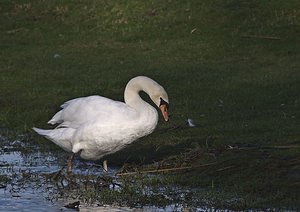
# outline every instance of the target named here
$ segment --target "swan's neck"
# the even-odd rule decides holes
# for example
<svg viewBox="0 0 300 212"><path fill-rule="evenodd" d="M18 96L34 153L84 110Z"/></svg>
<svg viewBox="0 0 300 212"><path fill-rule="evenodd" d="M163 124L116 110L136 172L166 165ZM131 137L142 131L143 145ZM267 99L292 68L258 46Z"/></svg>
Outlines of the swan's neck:
<svg viewBox="0 0 300 212"><path fill-rule="evenodd" d="M151 97L151 96L153 92L153 88L158 84L149 78L145 77L136 77L129 81L125 89L124 96L125 103L134 109L139 113L140 117L144 117L148 118L153 117L154 121L157 122L158 116L156 109L152 107L149 103L145 102L140 96L138 92L143 91L146 93Z"/></svg>

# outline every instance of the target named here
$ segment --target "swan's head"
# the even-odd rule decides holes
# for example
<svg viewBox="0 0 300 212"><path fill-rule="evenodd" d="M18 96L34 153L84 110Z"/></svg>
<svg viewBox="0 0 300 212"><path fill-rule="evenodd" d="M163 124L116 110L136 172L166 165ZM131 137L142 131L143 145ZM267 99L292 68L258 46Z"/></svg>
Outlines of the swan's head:
<svg viewBox="0 0 300 212"><path fill-rule="evenodd" d="M168 121L169 119L169 111L168 113L169 106L169 102L168 95L163 87L157 84L157 89L154 89L153 93L155 94L150 95L150 97L152 100L159 108L162 114L165 121Z"/></svg>
<svg viewBox="0 0 300 212"><path fill-rule="evenodd" d="M137 76L129 81L126 87L124 95L125 102L128 104L133 105L135 104L137 95L139 91L143 91L147 93L158 108L160 108L162 114L165 121L168 121L169 117L168 111L169 105L169 100L168 95L164 88L156 82L153 80L145 76Z"/></svg>
<svg viewBox="0 0 300 212"><path fill-rule="evenodd" d="M168 121L169 119L169 113L168 111L169 107L169 103L165 101L165 100L161 98L160 106L159 107L161 111L165 121Z"/></svg>

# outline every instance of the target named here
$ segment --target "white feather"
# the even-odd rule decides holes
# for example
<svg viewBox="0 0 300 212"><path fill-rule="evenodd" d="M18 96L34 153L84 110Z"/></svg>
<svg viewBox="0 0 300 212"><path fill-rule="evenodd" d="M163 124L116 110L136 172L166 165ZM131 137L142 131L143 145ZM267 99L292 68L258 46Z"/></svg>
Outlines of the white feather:
<svg viewBox="0 0 300 212"><path fill-rule="evenodd" d="M193 120L189 118L188 117L187 122L189 127L196 127L196 125L195 125Z"/></svg>

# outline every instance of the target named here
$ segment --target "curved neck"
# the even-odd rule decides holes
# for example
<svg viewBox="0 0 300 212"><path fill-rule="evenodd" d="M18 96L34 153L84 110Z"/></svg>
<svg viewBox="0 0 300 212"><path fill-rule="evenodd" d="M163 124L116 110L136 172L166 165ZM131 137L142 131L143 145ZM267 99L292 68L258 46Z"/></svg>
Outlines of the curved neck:
<svg viewBox="0 0 300 212"><path fill-rule="evenodd" d="M149 95L152 100L152 96L153 90L156 86L159 86L156 82L147 77L140 76L132 79L128 82L125 89L124 96L125 103L134 108L138 110L144 107L150 106L152 109L152 106L146 102L140 97L139 92L143 91Z"/></svg>
<svg viewBox="0 0 300 212"><path fill-rule="evenodd" d="M136 111L138 115L135 120L136 126L141 129L138 136L141 137L150 133L154 130L157 124L158 120L158 115L157 110L148 103L141 98L139 94L140 91L143 91L149 95L153 101L153 93L155 89L158 84L149 78L140 76L134 78L127 83L124 93L124 97L125 103Z"/></svg>
<svg viewBox="0 0 300 212"><path fill-rule="evenodd" d="M148 103L141 98L139 94L140 91L143 91L147 93L150 97L152 100L151 96L155 87L153 83L154 81L146 77L136 77L129 81L125 89L124 96L125 103L132 108L139 114L137 122L139 127L142 126L143 128L143 133L147 134L155 129L158 119L158 115L157 110ZM142 136L145 134L141 134Z"/></svg>

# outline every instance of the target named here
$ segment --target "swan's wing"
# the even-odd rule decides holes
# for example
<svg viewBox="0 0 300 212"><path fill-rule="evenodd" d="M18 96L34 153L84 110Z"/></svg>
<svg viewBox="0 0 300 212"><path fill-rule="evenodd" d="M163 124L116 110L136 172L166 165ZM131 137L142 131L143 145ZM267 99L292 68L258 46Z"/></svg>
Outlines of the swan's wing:
<svg viewBox="0 0 300 212"><path fill-rule="evenodd" d="M57 127L68 127L77 128L81 125L95 119L100 120L102 123L109 122L111 123L116 122L119 120L126 120L132 118L137 115L134 109L133 109L124 103L99 96L90 96L88 97L83 97L74 99L66 102L61 106L62 110L55 114L52 119L47 123L52 124L61 124Z"/></svg>

